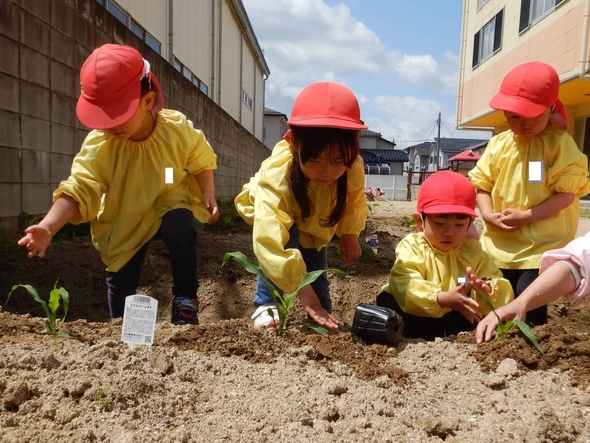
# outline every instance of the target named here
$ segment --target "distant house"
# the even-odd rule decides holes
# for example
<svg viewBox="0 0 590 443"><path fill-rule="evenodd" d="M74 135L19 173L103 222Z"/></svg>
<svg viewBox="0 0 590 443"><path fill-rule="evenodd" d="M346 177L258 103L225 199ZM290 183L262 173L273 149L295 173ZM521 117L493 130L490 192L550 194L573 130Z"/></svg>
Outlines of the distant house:
<svg viewBox="0 0 590 443"><path fill-rule="evenodd" d="M407 170L416 171L435 171L441 169L447 169L451 165L449 161L450 158L466 150L470 150L479 154L482 154L487 146L488 140L476 139L454 138L440 138L440 148L435 140L408 147L404 149L408 156ZM473 162L461 164L461 169L471 169L476 164Z"/></svg>
<svg viewBox="0 0 590 443"><path fill-rule="evenodd" d="M365 173L379 175L402 175L404 171L404 163L408 162L408 158L407 153L402 150L395 150L396 143L382 138L381 134L370 130L361 130L359 140L361 151L361 156L365 164Z"/></svg>
<svg viewBox="0 0 590 443"><path fill-rule="evenodd" d="M264 109L263 142L265 146L272 150L276 144L281 140L288 128L287 122L288 118L286 115L278 111L265 107Z"/></svg>

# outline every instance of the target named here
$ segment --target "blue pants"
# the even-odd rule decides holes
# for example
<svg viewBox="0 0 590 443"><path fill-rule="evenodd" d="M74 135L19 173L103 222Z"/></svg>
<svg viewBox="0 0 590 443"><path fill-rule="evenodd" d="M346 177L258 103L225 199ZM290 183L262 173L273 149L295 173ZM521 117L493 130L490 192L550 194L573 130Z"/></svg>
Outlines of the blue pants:
<svg viewBox="0 0 590 443"><path fill-rule="evenodd" d="M327 248L325 247L318 251L312 248L302 248L299 242L299 232L294 225L289 231L290 237L284 249L294 248L298 249L301 253L308 272L323 269L327 269ZM329 281L325 272L315 281L311 285L318 297L322 307L328 312L332 313L332 306L329 291ZM254 305L258 306L269 303L273 303L271 291L261 277L257 277L257 282L256 295L253 301ZM283 294L283 291L279 289L279 293ZM273 286L278 288L273 282Z"/></svg>
<svg viewBox="0 0 590 443"><path fill-rule="evenodd" d="M196 243L197 233L194 225L195 221L192 212L187 209L177 209L169 212L164 215L160 229L147 243L143 245L133 257L118 272L108 272L107 279L108 300L111 318L123 317L126 296L135 294L140 280L141 270L150 241L156 239L162 239L168 248L170 253L173 281L172 292L173 296L185 296L196 299L198 284L196 271L197 267L197 254Z"/></svg>

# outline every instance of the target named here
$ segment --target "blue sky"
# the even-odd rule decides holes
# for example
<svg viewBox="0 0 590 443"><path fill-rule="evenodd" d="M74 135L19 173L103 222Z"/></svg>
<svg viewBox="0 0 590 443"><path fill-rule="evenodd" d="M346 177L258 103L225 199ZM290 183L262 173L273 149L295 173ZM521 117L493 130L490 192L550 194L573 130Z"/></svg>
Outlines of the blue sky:
<svg viewBox="0 0 590 443"><path fill-rule="evenodd" d="M385 139L395 139L398 148L433 140L437 135L437 117L441 113L441 137L490 138L487 132L459 131L455 128L461 30L462 0L242 0L271 72L266 85L266 106L289 115L294 98L309 83L328 80L341 82L351 88L360 100L362 117L372 131L380 132Z"/></svg>

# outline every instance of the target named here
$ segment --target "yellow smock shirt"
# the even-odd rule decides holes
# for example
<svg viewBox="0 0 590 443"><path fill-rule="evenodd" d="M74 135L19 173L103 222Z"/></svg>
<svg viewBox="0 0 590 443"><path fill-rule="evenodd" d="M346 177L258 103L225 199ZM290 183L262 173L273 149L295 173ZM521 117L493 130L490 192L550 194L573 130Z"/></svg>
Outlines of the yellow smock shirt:
<svg viewBox="0 0 590 443"><path fill-rule="evenodd" d="M533 269L539 267L541 254L547 250L561 248L576 236L579 216L579 197L590 193L590 183L588 179L588 159L578 148L571 136L562 130L547 128L540 134L530 140L520 140L513 136L512 131L506 131L492 138L481 158L469 173L469 177L477 190L490 192L494 212L502 212L508 208L526 210L538 205L556 193L573 193L577 197L572 204L555 215L521 227L515 231L509 232L497 228L486 223L480 239L484 248L494 259L498 267L506 269ZM532 162L541 162L542 177L540 181L529 181L529 166Z"/></svg>
<svg viewBox="0 0 590 443"><path fill-rule="evenodd" d="M347 170L348 191L345 211L339 223L332 227L320 226L320 221L327 219L333 208L336 200L336 185L320 186L308 181L307 194L311 202L312 214L304 222L301 217L301 212L291 191L289 180L289 173L293 159L289 143L283 140L275 146L270 157L262 162L260 170L243 187L243 191L235 198L235 205L238 212L245 221L253 226L253 249L262 270L279 288L288 293L295 291L300 281L307 273L306 266L299 250L283 248L289 239L289 229L295 224L299 231L301 247L319 250L327 245L335 234L339 236L346 234L358 236L365 226L368 207L364 192L365 181L363 160L359 156L352 168Z"/></svg>
<svg viewBox="0 0 590 443"><path fill-rule="evenodd" d="M64 194L74 198L79 204L79 213L72 222L77 223L90 221L93 243L100 253L108 271L115 272L122 268L135 254L158 231L164 214L172 210L182 208L191 210L195 218L203 222L208 221L209 215L201 200L202 193L194 176L202 171L216 169L216 156L201 130L194 129L192 122L179 112L165 109L158 112L156 128L147 139L137 142L118 138L104 131L93 130L87 136L80 151L74 159L70 177L59 185L53 195L54 201ZM172 169L172 183L166 183L165 175L167 167Z"/></svg>
<svg viewBox="0 0 590 443"><path fill-rule="evenodd" d="M437 301L437 296L440 291L449 291L457 286L458 277L466 275L466 268L471 266L475 275L489 279L487 283L492 289L492 293L489 298L495 308L506 304L513 300L514 296L510 282L506 280L490 256L482 250L481 244L477 241L469 238L456 250L446 253L440 252L430 246L423 233L415 233L408 235L400 241L396 249L396 259L390 273L389 283L381 289L392 295L402 310L408 314L423 317L430 317L439 318L450 312L451 308L442 308ZM479 310L484 316L491 311L476 291L472 291L472 297L479 303Z"/></svg>

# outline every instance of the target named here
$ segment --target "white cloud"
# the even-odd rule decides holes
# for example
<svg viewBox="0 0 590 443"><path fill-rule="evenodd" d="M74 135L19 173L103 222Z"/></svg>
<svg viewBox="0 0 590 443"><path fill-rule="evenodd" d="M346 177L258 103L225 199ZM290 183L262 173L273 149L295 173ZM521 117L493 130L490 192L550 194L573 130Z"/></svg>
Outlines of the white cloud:
<svg viewBox="0 0 590 443"><path fill-rule="evenodd" d="M440 136L450 136L455 131L455 98L457 91L458 55L448 52L438 61L432 54L404 54L396 48L390 48L383 44L378 35L355 17L345 4L327 5L321 0L242 0L271 72L266 84L266 106L289 115L293 101L302 88L313 82L330 80L347 84L357 95L361 107L362 117L372 130L381 133L386 139L407 140L433 139L437 133L435 122L439 112L444 113ZM399 142L398 147L417 143ZM469 134L465 138L478 138Z"/></svg>

